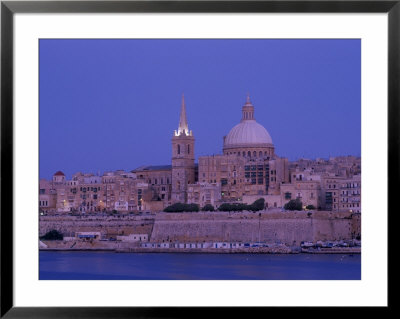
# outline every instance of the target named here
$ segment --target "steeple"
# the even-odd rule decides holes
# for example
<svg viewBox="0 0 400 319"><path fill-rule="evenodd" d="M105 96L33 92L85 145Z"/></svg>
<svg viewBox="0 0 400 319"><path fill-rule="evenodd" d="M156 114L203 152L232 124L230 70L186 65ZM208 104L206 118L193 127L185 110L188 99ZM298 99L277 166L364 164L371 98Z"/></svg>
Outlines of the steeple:
<svg viewBox="0 0 400 319"><path fill-rule="evenodd" d="M245 106L244 104L242 108L242 120L240 121L250 120L254 120L254 107L251 102L249 93L247 93Z"/></svg>
<svg viewBox="0 0 400 319"><path fill-rule="evenodd" d="M184 96L182 93L182 99L180 117L178 130L175 130L174 135L172 138L172 157L171 202L174 203L180 202L181 203L186 203L188 198L188 185L195 183L196 179L195 168L195 159L194 152L195 140L191 130L189 131L187 122Z"/></svg>
<svg viewBox="0 0 400 319"><path fill-rule="evenodd" d="M180 117L178 131L175 131L175 136L185 135L186 136L191 136L192 134L193 133L189 131L187 122L186 113L186 108L185 103L184 94L182 94L182 98L181 107Z"/></svg>

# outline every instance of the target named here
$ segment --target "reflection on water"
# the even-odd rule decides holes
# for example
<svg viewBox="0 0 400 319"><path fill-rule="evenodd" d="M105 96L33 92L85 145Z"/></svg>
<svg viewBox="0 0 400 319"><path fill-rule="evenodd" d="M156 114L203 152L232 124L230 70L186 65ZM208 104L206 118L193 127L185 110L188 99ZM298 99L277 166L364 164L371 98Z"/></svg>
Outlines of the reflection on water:
<svg viewBox="0 0 400 319"><path fill-rule="evenodd" d="M361 255L346 255L336 254L326 255L296 254L292 255L278 254L274 255L268 254L211 254L169 253L124 253L102 252L51 252L41 251L39 257L39 279L44 280L361 280Z"/></svg>

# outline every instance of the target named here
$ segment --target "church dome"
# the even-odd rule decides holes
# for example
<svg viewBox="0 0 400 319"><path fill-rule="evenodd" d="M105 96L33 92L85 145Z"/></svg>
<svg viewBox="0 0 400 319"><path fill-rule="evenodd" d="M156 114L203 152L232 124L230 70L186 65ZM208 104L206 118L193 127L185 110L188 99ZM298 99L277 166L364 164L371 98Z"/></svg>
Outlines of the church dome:
<svg viewBox="0 0 400 319"><path fill-rule="evenodd" d="M255 145L269 144L273 144L271 137L265 128L254 120L244 120L238 124L230 130L229 134L225 137L225 147L239 147Z"/></svg>
<svg viewBox="0 0 400 319"><path fill-rule="evenodd" d="M254 107L251 103L248 95L246 103L242 108L242 117L241 122L232 128L228 134L224 139L224 149L238 148L249 147L272 147L273 142L267 130L254 119Z"/></svg>

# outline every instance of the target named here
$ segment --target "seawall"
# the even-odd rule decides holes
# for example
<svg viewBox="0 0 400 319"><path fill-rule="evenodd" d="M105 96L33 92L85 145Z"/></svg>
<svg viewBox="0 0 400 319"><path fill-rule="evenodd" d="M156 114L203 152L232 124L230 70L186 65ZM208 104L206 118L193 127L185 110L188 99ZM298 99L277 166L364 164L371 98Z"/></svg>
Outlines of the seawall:
<svg viewBox="0 0 400 319"><path fill-rule="evenodd" d="M352 239L360 235L360 214L317 211L298 211L294 212L268 211L258 212L208 212L186 213L167 213L161 212L154 215L140 216L41 216L39 234L43 235L50 230L55 229L61 232L66 236L73 236L73 232L84 231L96 231L107 237L113 237L134 234L148 234L150 242L255 242L282 243L290 246L299 244L303 241L315 242L319 240L330 240L335 241Z"/></svg>
<svg viewBox="0 0 400 319"><path fill-rule="evenodd" d="M298 245L303 241L307 241L330 240L334 241L351 239L359 235L359 218L349 213L315 212L300 211L296 212L276 212L262 211L264 212L198 213L160 213L156 215L153 229L150 240L154 242L167 242L171 241L186 242L218 241L239 242L279 242L289 245Z"/></svg>
<svg viewBox="0 0 400 319"><path fill-rule="evenodd" d="M76 216L63 215L59 216L41 216L39 220L39 236L43 236L47 232L54 229L57 230L66 236L74 236L74 232L99 232L108 236L113 237L134 234L144 234L151 235L154 223L154 217L146 216L126 216L122 215L112 216Z"/></svg>

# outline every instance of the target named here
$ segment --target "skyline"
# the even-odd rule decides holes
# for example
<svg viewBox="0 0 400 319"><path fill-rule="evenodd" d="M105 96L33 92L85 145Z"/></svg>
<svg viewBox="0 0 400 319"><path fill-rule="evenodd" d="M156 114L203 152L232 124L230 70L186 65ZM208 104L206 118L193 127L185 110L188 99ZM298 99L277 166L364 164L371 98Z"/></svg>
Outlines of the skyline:
<svg viewBox="0 0 400 319"><path fill-rule="evenodd" d="M182 93L185 97L188 124L194 135L196 163L199 156L222 154L222 138L240 121L242 108L248 92L255 109L255 119L269 131L278 156L294 160L301 158L326 158L333 156L361 155L361 40L40 40L40 109L40 178L49 178L59 169L69 176L77 172L95 173L120 169L129 171L143 165L171 165L171 137L178 126Z"/></svg>

